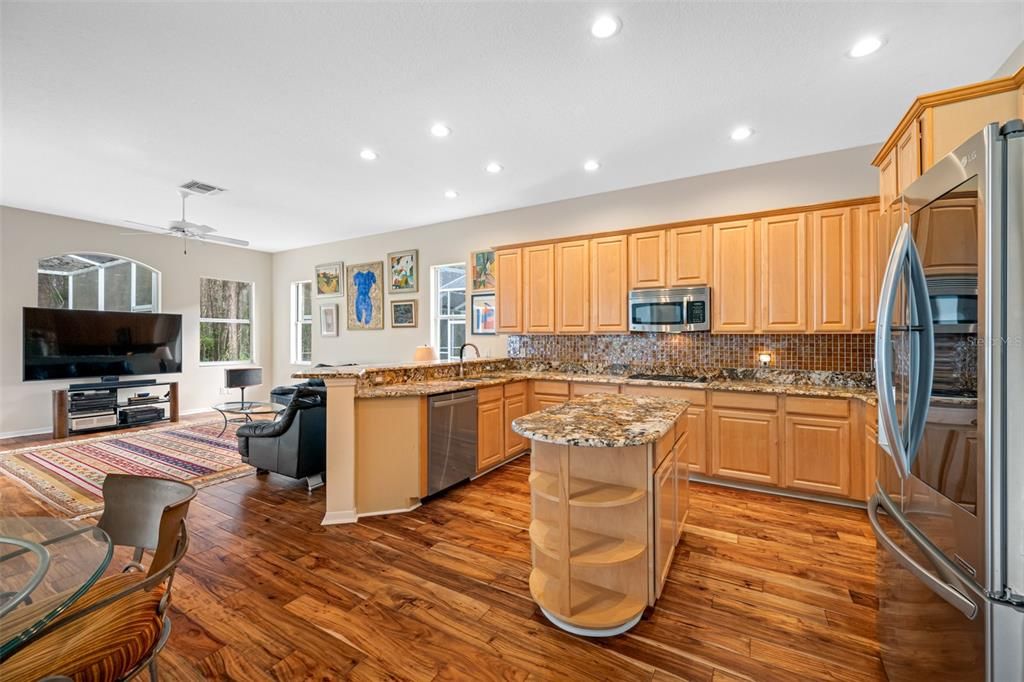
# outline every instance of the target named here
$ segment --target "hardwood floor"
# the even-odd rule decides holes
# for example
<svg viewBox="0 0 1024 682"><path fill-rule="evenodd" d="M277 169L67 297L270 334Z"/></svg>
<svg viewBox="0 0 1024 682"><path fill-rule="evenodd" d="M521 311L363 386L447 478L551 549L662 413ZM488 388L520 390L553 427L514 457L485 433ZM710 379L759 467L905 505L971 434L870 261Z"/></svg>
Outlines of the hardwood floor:
<svg viewBox="0 0 1024 682"><path fill-rule="evenodd" d="M631 632L609 640L588 640L569 635L548 624L529 596L529 461L526 456L411 513L365 519L356 525L322 527L323 489L307 494L304 484L277 476L241 478L203 489L192 504L189 517L192 545L174 580L171 639L160 660L163 679L322 680L672 680L885 680L878 656L873 539L863 511L697 484L692 484L691 511L662 599ZM6 514L52 514L48 507L10 479L0 477L0 494ZM0 450L27 445L25 438L16 443L0 442Z"/></svg>

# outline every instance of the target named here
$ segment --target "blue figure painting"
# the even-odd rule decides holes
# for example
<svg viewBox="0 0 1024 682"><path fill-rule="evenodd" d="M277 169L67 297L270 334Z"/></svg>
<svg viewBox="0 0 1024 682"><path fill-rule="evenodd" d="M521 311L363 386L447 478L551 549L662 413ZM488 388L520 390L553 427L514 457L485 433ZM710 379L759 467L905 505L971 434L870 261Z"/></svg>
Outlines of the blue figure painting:
<svg viewBox="0 0 1024 682"><path fill-rule="evenodd" d="M383 329L383 317L381 313L383 307L381 283L383 274L383 263L378 262L347 266L348 307L347 324L349 329L357 330L362 329Z"/></svg>

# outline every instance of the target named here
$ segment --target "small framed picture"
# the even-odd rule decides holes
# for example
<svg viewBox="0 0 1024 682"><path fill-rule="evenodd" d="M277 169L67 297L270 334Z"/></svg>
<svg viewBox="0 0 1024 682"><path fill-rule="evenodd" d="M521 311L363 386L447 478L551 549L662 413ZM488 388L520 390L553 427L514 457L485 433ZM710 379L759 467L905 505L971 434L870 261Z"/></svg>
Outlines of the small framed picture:
<svg viewBox="0 0 1024 682"><path fill-rule="evenodd" d="M414 299L407 300L391 301L391 325L393 328L398 327L417 327L417 315L418 301Z"/></svg>
<svg viewBox="0 0 1024 682"><path fill-rule="evenodd" d="M316 296L321 298L334 297L340 297L344 295L344 288L342 285L341 276L344 271L344 265L340 262L317 265L315 269L315 274Z"/></svg>
<svg viewBox="0 0 1024 682"><path fill-rule="evenodd" d="M338 319L339 307L335 302L330 304L320 304L320 335L325 337L338 336Z"/></svg>
<svg viewBox="0 0 1024 682"><path fill-rule="evenodd" d="M472 320L471 333L475 335L493 335L497 333L496 328L496 298L494 293L487 294L474 294L472 297Z"/></svg>
<svg viewBox="0 0 1024 682"><path fill-rule="evenodd" d="M418 250L414 249L405 251L389 253L387 257L387 268L389 283L389 293L418 293Z"/></svg>
<svg viewBox="0 0 1024 682"><path fill-rule="evenodd" d="M496 282L495 277L495 252L491 250L480 251L472 252L470 256L471 280L471 287L472 291L477 292L494 291Z"/></svg>

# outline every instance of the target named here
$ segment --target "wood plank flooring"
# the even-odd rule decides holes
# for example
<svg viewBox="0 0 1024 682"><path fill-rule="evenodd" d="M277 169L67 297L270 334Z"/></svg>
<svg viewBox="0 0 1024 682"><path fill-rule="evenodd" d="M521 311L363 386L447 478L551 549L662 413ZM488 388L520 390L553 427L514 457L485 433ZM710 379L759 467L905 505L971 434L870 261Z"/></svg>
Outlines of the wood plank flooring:
<svg viewBox="0 0 1024 682"><path fill-rule="evenodd" d="M586 640L553 628L529 598L529 461L526 456L411 513L366 519L355 525L323 527L324 490L307 493L303 483L276 476L242 478L203 489L192 504L189 518L192 544L175 580L172 610L173 634L160 660L163 680L532 680L885 680L878 656L873 539L863 511L693 483L691 511L662 599L629 634L605 640ZM0 499L5 513L52 515L52 510L12 480L0 477ZM0 443L0 451L46 440L24 438Z"/></svg>

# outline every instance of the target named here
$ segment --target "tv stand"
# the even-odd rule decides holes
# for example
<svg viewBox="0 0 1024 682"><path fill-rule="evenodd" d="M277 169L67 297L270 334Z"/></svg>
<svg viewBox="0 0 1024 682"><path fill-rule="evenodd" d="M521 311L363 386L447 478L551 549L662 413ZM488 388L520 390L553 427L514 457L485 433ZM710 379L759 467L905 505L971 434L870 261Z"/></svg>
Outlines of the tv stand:
<svg viewBox="0 0 1024 682"><path fill-rule="evenodd" d="M52 390L53 416L53 438L60 439L83 433L122 429L165 421L179 422L179 402L178 381L148 380L75 384L65 389ZM132 395L134 389L153 387L149 396L143 397Z"/></svg>

